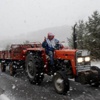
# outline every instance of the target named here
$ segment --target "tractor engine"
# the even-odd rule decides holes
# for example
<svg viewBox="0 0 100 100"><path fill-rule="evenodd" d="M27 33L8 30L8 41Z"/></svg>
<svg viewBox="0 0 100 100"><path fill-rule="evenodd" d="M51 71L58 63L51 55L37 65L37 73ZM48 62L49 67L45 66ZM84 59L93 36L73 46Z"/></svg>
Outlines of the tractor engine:
<svg viewBox="0 0 100 100"><path fill-rule="evenodd" d="M70 60L64 60L58 59L56 60L55 61L55 65L56 71L62 70L60 71L66 71L67 76L72 76L72 69Z"/></svg>

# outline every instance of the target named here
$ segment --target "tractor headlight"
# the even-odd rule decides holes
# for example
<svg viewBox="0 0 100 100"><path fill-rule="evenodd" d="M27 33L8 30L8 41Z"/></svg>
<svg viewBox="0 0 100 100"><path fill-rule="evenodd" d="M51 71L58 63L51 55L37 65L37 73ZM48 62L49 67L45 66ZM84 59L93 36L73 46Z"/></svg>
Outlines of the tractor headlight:
<svg viewBox="0 0 100 100"><path fill-rule="evenodd" d="M90 57L85 57L85 62L89 62L90 61Z"/></svg>
<svg viewBox="0 0 100 100"><path fill-rule="evenodd" d="M78 64L79 63L81 63L85 60L84 59L80 57L80 58L77 59Z"/></svg>

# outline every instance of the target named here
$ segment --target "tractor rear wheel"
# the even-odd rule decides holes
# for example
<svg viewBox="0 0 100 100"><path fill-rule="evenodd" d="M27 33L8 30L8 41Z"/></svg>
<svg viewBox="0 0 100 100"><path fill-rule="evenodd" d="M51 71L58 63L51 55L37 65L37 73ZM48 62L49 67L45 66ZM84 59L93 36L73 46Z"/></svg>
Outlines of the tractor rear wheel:
<svg viewBox="0 0 100 100"><path fill-rule="evenodd" d="M67 92L68 90L69 92L69 86L70 88L69 81L65 72L63 71L59 71L55 73L53 79L53 81L54 87L57 93L62 94L66 94Z"/></svg>
<svg viewBox="0 0 100 100"><path fill-rule="evenodd" d="M1 63L1 72L5 72L6 71L6 67L4 63Z"/></svg>
<svg viewBox="0 0 100 100"><path fill-rule="evenodd" d="M38 55L32 54L28 54L26 58L25 64L26 62L25 66L26 64L26 71L28 78L30 82L30 83L34 84L38 84L38 85L42 83L40 82L42 82L44 77L43 70L44 66L43 68L43 62L40 56Z"/></svg>
<svg viewBox="0 0 100 100"><path fill-rule="evenodd" d="M14 76L16 72L14 66L13 68L13 63L11 63L9 67L10 75L13 76Z"/></svg>

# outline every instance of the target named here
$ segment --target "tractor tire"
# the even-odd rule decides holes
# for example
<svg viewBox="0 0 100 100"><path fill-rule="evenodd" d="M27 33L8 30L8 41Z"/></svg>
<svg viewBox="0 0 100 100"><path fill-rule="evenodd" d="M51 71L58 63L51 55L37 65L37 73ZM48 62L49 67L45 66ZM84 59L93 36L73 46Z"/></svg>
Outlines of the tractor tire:
<svg viewBox="0 0 100 100"><path fill-rule="evenodd" d="M43 62L40 56L39 55L35 55L34 53L34 55L31 53L27 55L25 63L26 68L26 72L29 80L31 82L29 83L40 85L44 78L44 74L43 71L44 67L43 66Z"/></svg>
<svg viewBox="0 0 100 100"><path fill-rule="evenodd" d="M69 80L68 79L65 71L59 71L55 73L53 79L53 84L55 89L57 93L62 94L66 94L67 92L68 90L69 92L70 85L69 84Z"/></svg>
<svg viewBox="0 0 100 100"><path fill-rule="evenodd" d="M99 87L100 83L99 84L100 78L100 68L99 68L96 66L91 66L91 70L94 70L98 72L98 78L94 83L93 85L90 81L89 84L94 87Z"/></svg>
<svg viewBox="0 0 100 100"><path fill-rule="evenodd" d="M96 66L91 66L91 70L95 70L98 71L98 72L100 76L100 68L99 68Z"/></svg>
<svg viewBox="0 0 100 100"><path fill-rule="evenodd" d="M5 67L4 63L1 63L1 72L5 72L6 70L6 65Z"/></svg>
<svg viewBox="0 0 100 100"><path fill-rule="evenodd" d="M12 62L9 66L9 71L11 76L14 76L16 72L15 67L14 69L13 64Z"/></svg>

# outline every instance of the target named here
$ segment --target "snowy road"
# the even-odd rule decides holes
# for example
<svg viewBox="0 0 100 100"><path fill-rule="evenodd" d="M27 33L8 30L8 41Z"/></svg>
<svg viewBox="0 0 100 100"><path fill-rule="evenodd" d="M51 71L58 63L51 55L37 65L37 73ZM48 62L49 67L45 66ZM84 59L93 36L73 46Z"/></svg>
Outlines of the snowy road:
<svg viewBox="0 0 100 100"><path fill-rule="evenodd" d="M79 83L73 82L75 81L70 81L70 91L65 95L60 95L56 93L54 89L51 81L51 77L46 76L43 82L40 86L33 85L28 82L27 78L23 72L22 74L20 70L15 77L10 76L8 71L5 73L0 72L0 100L100 100L100 86L99 88L95 88L88 85L82 85Z"/></svg>

